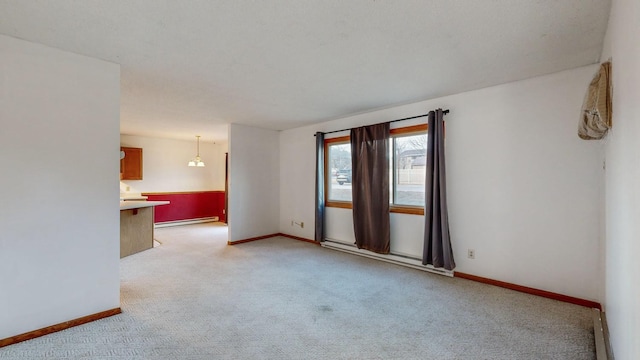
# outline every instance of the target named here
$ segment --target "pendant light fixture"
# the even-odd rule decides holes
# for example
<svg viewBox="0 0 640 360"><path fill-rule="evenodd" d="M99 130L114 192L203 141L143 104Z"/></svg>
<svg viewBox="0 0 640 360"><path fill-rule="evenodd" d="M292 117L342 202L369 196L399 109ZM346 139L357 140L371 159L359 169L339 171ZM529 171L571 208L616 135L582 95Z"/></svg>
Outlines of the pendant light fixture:
<svg viewBox="0 0 640 360"><path fill-rule="evenodd" d="M193 167L203 167L205 166L204 162L202 162L200 157L199 154L199 142L200 136L198 135L196 136L197 140L197 154L195 158L188 163L188 166Z"/></svg>

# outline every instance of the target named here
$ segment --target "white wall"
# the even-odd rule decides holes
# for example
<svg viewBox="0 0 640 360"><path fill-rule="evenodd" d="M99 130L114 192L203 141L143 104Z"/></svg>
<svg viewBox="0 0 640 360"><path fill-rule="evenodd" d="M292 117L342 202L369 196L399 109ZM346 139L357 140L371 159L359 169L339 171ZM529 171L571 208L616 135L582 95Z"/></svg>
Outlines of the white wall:
<svg viewBox="0 0 640 360"><path fill-rule="evenodd" d="M422 102L396 107L282 132L280 137L281 191L280 232L313 239L314 201L314 132L336 130L417 115L439 107L451 109L451 113L446 116L448 189L451 233L458 271L596 301L600 300L598 269L600 239L598 218L602 187L601 147L598 143L579 140L577 133L577 125L584 92L598 66L589 66L550 75ZM392 251L422 257L423 216L392 214ZM353 242L353 234L350 210L328 208L327 213L327 237ZM290 226L292 217L310 224L303 229ZM476 260L467 259L467 248L476 249ZM391 124L395 126L408 126L411 122Z"/></svg>
<svg viewBox="0 0 640 360"><path fill-rule="evenodd" d="M118 199L120 70L118 65L62 51L0 35L0 166L2 173L0 180L0 277L0 339L114 308L120 307L119 280L119 220Z"/></svg>
<svg viewBox="0 0 640 360"><path fill-rule="evenodd" d="M278 233L279 205L279 132L235 124L231 124L229 130L229 187L228 202L229 212L228 225L230 242L261 236Z"/></svg>
<svg viewBox="0 0 640 360"><path fill-rule="evenodd" d="M143 180L129 180L121 181L121 192L126 193L126 187L129 186L129 193L152 192L204 191L211 190L225 190L225 154L227 150L227 142L220 142L216 143L200 141L200 156L205 163L205 167L188 167L187 163L196 156L196 139L189 141L127 135L120 135L120 145L128 147L137 147L143 149Z"/></svg>
<svg viewBox="0 0 640 360"><path fill-rule="evenodd" d="M640 32L640 3L636 0L614 0L602 59L612 58L613 86L613 126L606 138L606 294L605 308L610 332L610 339L616 360L640 359L640 261L636 258L640 251L640 56L640 44L637 39Z"/></svg>

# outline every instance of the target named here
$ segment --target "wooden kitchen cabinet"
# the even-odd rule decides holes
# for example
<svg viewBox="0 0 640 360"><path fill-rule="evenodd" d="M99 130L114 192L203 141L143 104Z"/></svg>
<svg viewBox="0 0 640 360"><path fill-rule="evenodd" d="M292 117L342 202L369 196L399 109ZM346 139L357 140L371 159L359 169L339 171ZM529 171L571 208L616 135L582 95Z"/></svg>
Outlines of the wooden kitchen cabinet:
<svg viewBox="0 0 640 360"><path fill-rule="evenodd" d="M125 152L125 157L120 160L120 180L143 180L143 148L121 147L120 150Z"/></svg>

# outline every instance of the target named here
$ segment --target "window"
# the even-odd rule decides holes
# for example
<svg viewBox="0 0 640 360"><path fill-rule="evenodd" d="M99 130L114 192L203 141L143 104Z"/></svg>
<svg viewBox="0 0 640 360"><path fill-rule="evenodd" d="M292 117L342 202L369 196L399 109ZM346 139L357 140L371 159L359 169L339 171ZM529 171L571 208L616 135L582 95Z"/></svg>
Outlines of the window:
<svg viewBox="0 0 640 360"><path fill-rule="evenodd" d="M351 147L349 141L349 136L339 138L329 139L325 141L325 159L327 159L326 167L328 174L325 174L326 184L327 202L332 202L336 201L344 203L333 204L328 206L347 207L351 208L350 203L352 199ZM347 201L349 204L343 204Z"/></svg>
<svg viewBox="0 0 640 360"><path fill-rule="evenodd" d="M427 126L425 124L391 130L390 143L390 199L392 212L424 215L427 135ZM325 148L326 170L325 178L326 184L326 206L333 207L351 208L352 193L351 148L348 136L325 140Z"/></svg>
<svg viewBox="0 0 640 360"><path fill-rule="evenodd" d="M391 158L393 160L392 165L392 204L424 207L425 201L425 195L426 155L427 137L426 133L413 134L392 136L392 148L393 154Z"/></svg>

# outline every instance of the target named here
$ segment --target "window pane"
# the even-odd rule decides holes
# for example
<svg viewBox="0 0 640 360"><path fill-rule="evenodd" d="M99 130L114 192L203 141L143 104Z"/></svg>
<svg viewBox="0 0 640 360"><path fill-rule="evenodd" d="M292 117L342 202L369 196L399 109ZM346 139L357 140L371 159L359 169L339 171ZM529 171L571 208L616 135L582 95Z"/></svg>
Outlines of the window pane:
<svg viewBox="0 0 640 360"><path fill-rule="evenodd" d="M394 161L393 203L399 205L424 206L425 202L426 147L427 147L427 134L417 134L419 135L399 136L394 138L394 150L395 154Z"/></svg>
<svg viewBox="0 0 640 360"><path fill-rule="evenodd" d="M328 199L338 201L352 201L352 191L351 152L350 144L337 144L329 146L329 153L328 166L329 170L328 193Z"/></svg>

